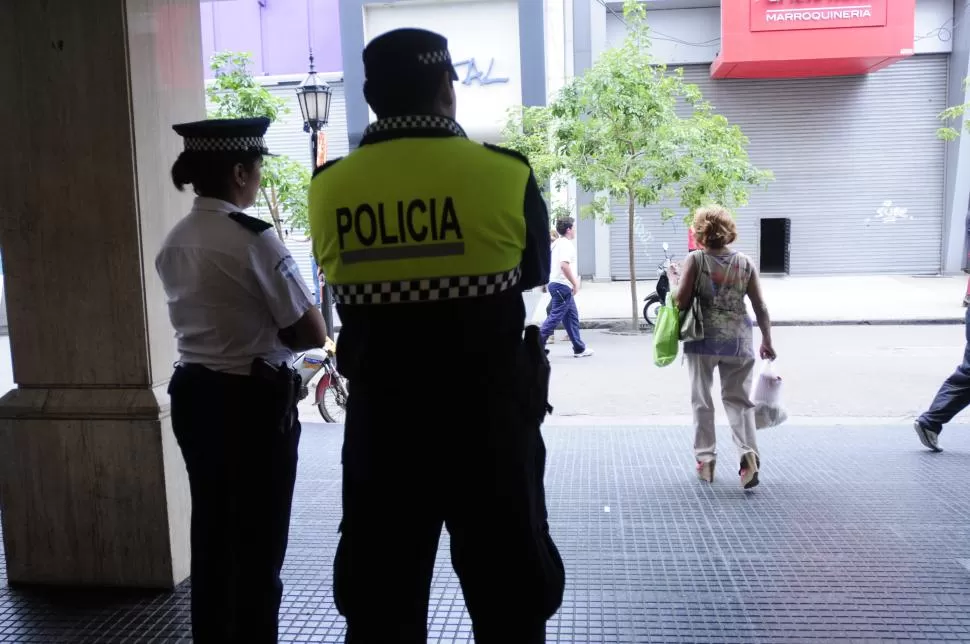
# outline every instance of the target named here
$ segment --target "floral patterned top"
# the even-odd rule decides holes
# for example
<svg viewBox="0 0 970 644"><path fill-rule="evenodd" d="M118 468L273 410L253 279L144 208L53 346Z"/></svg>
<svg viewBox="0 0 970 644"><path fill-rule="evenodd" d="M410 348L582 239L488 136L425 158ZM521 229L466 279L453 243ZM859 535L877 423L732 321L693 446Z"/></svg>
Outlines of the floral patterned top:
<svg viewBox="0 0 970 644"><path fill-rule="evenodd" d="M687 261L694 262L701 271L696 294L700 298L705 339L684 343L684 354L696 354L753 358L753 324L747 312L745 298L749 282L755 271L753 261L742 253L734 251L718 254L702 250L691 252Z"/></svg>

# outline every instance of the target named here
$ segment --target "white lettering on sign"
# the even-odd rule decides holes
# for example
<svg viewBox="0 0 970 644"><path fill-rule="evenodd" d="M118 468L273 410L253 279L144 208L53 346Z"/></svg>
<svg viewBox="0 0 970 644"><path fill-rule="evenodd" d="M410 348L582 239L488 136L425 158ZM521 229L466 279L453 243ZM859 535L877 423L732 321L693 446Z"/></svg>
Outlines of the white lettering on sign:
<svg viewBox="0 0 970 644"><path fill-rule="evenodd" d="M857 20L872 18L872 5L859 5L855 6L837 7L826 9L775 9L766 11L766 21L771 22L798 22L802 21L813 22L818 22L830 20Z"/></svg>

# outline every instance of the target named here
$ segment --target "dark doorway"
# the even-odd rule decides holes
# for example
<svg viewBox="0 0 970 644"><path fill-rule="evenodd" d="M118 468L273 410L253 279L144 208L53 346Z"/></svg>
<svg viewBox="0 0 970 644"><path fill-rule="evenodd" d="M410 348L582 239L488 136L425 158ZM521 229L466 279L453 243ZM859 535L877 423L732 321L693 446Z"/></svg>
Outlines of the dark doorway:
<svg viewBox="0 0 970 644"><path fill-rule="evenodd" d="M790 219L784 218L760 219L761 228L760 257L760 272L768 274L788 274L790 269L790 256L789 252L790 240Z"/></svg>

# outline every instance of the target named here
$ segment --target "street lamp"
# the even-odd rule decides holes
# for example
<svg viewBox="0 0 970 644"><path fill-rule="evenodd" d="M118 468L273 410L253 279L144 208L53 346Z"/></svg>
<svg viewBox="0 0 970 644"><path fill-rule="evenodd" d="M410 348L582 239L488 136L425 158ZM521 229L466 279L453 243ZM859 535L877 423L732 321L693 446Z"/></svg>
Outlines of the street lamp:
<svg viewBox="0 0 970 644"><path fill-rule="evenodd" d="M304 131L311 134L311 166L314 171L317 167L318 143L318 132L328 124L332 93L331 88L324 82L318 80L314 67L314 60L311 48L309 56L309 72L307 76L296 90L297 98L304 122ZM335 335L333 324L333 304L332 289L329 284L325 283L322 289L322 297L321 308L328 332L331 336Z"/></svg>

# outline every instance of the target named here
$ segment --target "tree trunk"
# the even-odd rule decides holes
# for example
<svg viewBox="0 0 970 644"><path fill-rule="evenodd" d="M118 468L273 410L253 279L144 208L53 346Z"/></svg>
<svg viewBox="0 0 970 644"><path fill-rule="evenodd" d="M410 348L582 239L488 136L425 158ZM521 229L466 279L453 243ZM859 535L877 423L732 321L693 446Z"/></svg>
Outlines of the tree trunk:
<svg viewBox="0 0 970 644"><path fill-rule="evenodd" d="M279 224L278 207L275 201L275 189L272 198L264 186L260 188L263 198L270 212L271 220L273 221L274 227L280 240L285 243L285 241L280 223Z"/></svg>
<svg viewBox="0 0 970 644"><path fill-rule="evenodd" d="M634 235L635 229L634 223L635 219L635 199L632 191L628 197L628 241L631 299L631 327L634 332L639 332L639 325L637 285L637 278L635 264L635 239Z"/></svg>
<svg viewBox="0 0 970 644"><path fill-rule="evenodd" d="M279 238L283 242L285 242L279 211L279 205L277 202L277 194L274 186L271 186L271 195L272 201L269 203L271 216Z"/></svg>

